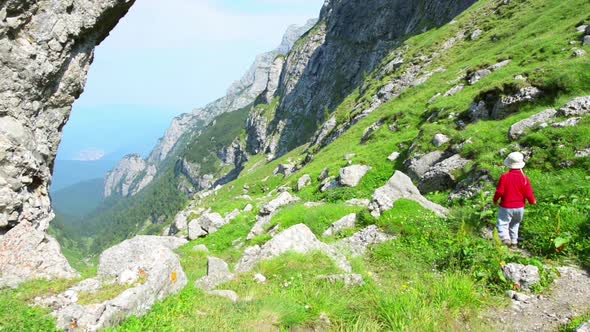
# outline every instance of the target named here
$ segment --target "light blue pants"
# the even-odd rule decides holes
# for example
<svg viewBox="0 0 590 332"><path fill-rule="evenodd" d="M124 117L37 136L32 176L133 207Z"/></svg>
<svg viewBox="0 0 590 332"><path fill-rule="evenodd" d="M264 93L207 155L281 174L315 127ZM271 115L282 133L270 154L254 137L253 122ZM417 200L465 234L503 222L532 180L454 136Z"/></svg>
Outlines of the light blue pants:
<svg viewBox="0 0 590 332"><path fill-rule="evenodd" d="M519 228L524 216L524 208L510 209L500 207L498 218L498 222L497 226L500 239L504 242L509 242L513 244L517 244L518 240Z"/></svg>

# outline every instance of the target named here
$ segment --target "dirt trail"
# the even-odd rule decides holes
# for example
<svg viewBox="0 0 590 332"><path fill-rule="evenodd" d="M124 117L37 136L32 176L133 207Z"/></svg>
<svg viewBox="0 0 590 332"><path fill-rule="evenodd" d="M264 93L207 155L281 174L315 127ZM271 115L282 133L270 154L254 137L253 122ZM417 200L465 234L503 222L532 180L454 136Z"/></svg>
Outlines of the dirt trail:
<svg viewBox="0 0 590 332"><path fill-rule="evenodd" d="M555 282L551 291L547 294L540 297L532 297L526 301L520 301L512 300L512 307L495 309L485 315L484 319L489 323L491 328L497 331L536 331L557 331L561 326L566 325L574 318L590 312L590 276L588 272L575 267L561 267L557 269L561 275Z"/></svg>

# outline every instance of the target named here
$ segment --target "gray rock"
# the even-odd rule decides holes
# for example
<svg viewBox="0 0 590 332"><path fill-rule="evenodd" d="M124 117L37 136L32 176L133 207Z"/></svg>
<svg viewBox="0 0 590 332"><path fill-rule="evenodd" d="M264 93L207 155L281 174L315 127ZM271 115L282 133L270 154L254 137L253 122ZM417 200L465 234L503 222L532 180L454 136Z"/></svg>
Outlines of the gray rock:
<svg viewBox="0 0 590 332"><path fill-rule="evenodd" d="M352 286L353 287L365 286L365 282L361 274L336 274L335 275L331 275L317 276L318 279L327 281L329 283L334 284L341 283L348 287Z"/></svg>
<svg viewBox="0 0 590 332"><path fill-rule="evenodd" d="M266 260L277 257L288 252L294 252L303 254L307 254L316 251L322 252L330 257L336 264L341 269L346 272L350 272L352 268L350 264L343 255L339 253L332 247L318 240L308 227L303 224L299 224L289 228L277 235L261 247L257 246L247 248L236 266L235 271L240 273L249 272L260 262Z"/></svg>
<svg viewBox="0 0 590 332"><path fill-rule="evenodd" d="M324 169L323 169L319 177L318 176L318 181L323 181L329 177L329 170L330 169L326 168Z"/></svg>
<svg viewBox="0 0 590 332"><path fill-rule="evenodd" d="M307 208L312 208L319 207L325 205L325 203L321 201L319 202L308 202L304 203L304 207Z"/></svg>
<svg viewBox="0 0 590 332"><path fill-rule="evenodd" d="M259 273L258 273L254 275L253 278L254 281L260 284L266 283L267 279L265 276Z"/></svg>
<svg viewBox="0 0 590 332"><path fill-rule="evenodd" d="M480 120L486 120L490 118L490 111L484 101L474 102L470 107L469 112L470 119L474 122Z"/></svg>
<svg viewBox="0 0 590 332"><path fill-rule="evenodd" d="M458 184L449 196L449 200L466 199L470 199L480 195L486 186L495 183L494 179L490 175L489 170L479 170L471 174L465 179Z"/></svg>
<svg viewBox="0 0 590 332"><path fill-rule="evenodd" d="M439 205L429 201L421 195L418 189L414 185L409 177L400 171L396 171L394 174L384 186L377 189L374 194L369 208L373 217L378 217L384 212L393 208L396 201L400 199L406 199L416 201L425 208L432 211L443 218L448 213L447 209Z"/></svg>
<svg viewBox="0 0 590 332"><path fill-rule="evenodd" d="M216 296L225 298L231 301L231 302L235 303L239 302L240 299L238 295L235 291L229 290L214 290L206 292L209 295Z"/></svg>
<svg viewBox="0 0 590 332"><path fill-rule="evenodd" d="M575 157L578 158L584 158L590 156L590 148L588 148L583 150L577 151L575 153Z"/></svg>
<svg viewBox="0 0 590 332"><path fill-rule="evenodd" d="M373 135L376 132L383 126L384 122L381 120L377 122L366 128L361 139L361 144L365 144Z"/></svg>
<svg viewBox="0 0 590 332"><path fill-rule="evenodd" d="M209 251L206 245L200 244L195 246L192 249L193 251L198 252L208 253Z"/></svg>
<svg viewBox="0 0 590 332"><path fill-rule="evenodd" d="M36 229L26 223L21 223L6 234L0 241L0 289L6 287L16 287L22 282L33 279L72 279L80 276L70 265L62 254L58 242L47 234Z"/></svg>
<svg viewBox="0 0 590 332"><path fill-rule="evenodd" d="M321 193L328 191L333 190L339 187L340 185L339 181L337 181L333 178L335 177L328 177L323 181L321 186L320 188L320 192L323 192Z"/></svg>
<svg viewBox="0 0 590 332"><path fill-rule="evenodd" d="M576 26L576 30L579 34L580 33L590 34L590 33L585 33L588 26L589 25L581 25L577 27Z"/></svg>
<svg viewBox="0 0 590 332"><path fill-rule="evenodd" d="M235 279L235 275L230 272L228 264L224 261L218 258L214 257L208 257L208 266L207 275L201 278L195 282L195 287L205 290L212 290L223 284Z"/></svg>
<svg viewBox="0 0 590 332"><path fill-rule="evenodd" d="M561 116L571 117L574 116L582 116L590 114L590 96L582 97L576 98L565 106L559 110L558 115Z"/></svg>
<svg viewBox="0 0 590 332"><path fill-rule="evenodd" d="M587 52L585 50L581 49L574 49L572 56L575 57L582 57L586 56Z"/></svg>
<svg viewBox="0 0 590 332"><path fill-rule="evenodd" d="M465 85L463 84L459 84L453 87L444 94L444 96L453 96L463 91L465 87Z"/></svg>
<svg viewBox="0 0 590 332"><path fill-rule="evenodd" d="M583 46L585 46L590 45L590 35L587 35L583 37Z"/></svg>
<svg viewBox="0 0 590 332"><path fill-rule="evenodd" d="M576 328L575 332L590 332L590 321L584 323L583 324Z"/></svg>
<svg viewBox="0 0 590 332"><path fill-rule="evenodd" d="M520 121L511 126L510 130L509 135L512 140L518 139L527 129L531 129L541 124L549 121L557 115L557 111L553 109L549 109L542 112L536 114L530 117Z"/></svg>
<svg viewBox="0 0 590 332"><path fill-rule="evenodd" d="M470 78L468 80L469 85L473 85L480 81L482 79L490 75L493 72L489 69L481 69L472 74Z"/></svg>
<svg viewBox="0 0 590 332"><path fill-rule="evenodd" d="M440 151L434 151L420 157L415 157L405 162L409 176L416 180L420 180L427 173L429 169L444 158L444 153Z"/></svg>
<svg viewBox="0 0 590 332"><path fill-rule="evenodd" d="M463 158L458 154L456 154L434 165L422 178L418 187L421 192L427 193L449 189L455 186L456 182L455 176L453 174L454 172L464 168L470 161Z"/></svg>
<svg viewBox="0 0 590 332"><path fill-rule="evenodd" d="M483 31L479 29L477 29L471 34L470 38L474 41L479 39L483 33Z"/></svg>
<svg viewBox="0 0 590 332"><path fill-rule="evenodd" d="M277 168L274 172L274 174L278 174L283 175L286 177L289 177L295 170L295 165L293 164L279 164Z"/></svg>
<svg viewBox="0 0 590 332"><path fill-rule="evenodd" d="M69 329L72 323L76 324L79 329L86 331L97 331L119 324L122 319L131 316L141 316L147 313L156 302L160 301L173 294L177 293L185 287L187 279L182 269L178 256L172 251L187 242L174 237L138 236L109 249L100 256L97 279L86 280L71 288L62 294L38 301L52 307L54 315L57 319L57 327L63 329ZM109 285L108 280L116 280L135 285L115 297L98 304L81 305L77 303L79 292L95 292L102 287Z"/></svg>
<svg viewBox="0 0 590 332"><path fill-rule="evenodd" d="M513 282L521 288L521 289L528 290L534 285L540 282L540 277L539 270L536 266L530 265L525 266L525 265L514 263L509 263L502 267L502 270L505 278Z"/></svg>
<svg viewBox="0 0 590 332"><path fill-rule="evenodd" d="M574 118L570 118L564 121L552 124L552 127L557 128L573 127L578 125L582 119L581 117L572 117Z"/></svg>
<svg viewBox="0 0 590 332"><path fill-rule="evenodd" d="M136 186L140 177L144 175L144 173L148 167L147 163L138 155L132 154L123 158L114 169L107 174L104 187L104 197L109 197L116 194L126 197L134 195L137 190Z"/></svg>
<svg viewBox="0 0 590 332"><path fill-rule="evenodd" d="M180 211L175 217L175 219L169 230L168 235L174 235L186 229L187 229L188 225L188 219L187 221L188 216L186 211Z"/></svg>
<svg viewBox="0 0 590 332"><path fill-rule="evenodd" d="M351 154L347 154L344 156L344 160L346 161L350 161L356 157L356 154L350 153Z"/></svg>
<svg viewBox="0 0 590 332"><path fill-rule="evenodd" d="M323 234L324 237L328 237L331 236L336 235L347 229L354 228L356 225L357 216L353 213L348 215L333 223Z"/></svg>
<svg viewBox="0 0 590 332"><path fill-rule="evenodd" d="M276 211L280 208L287 205L297 202L300 200L298 197L293 196L287 192L283 192L275 199L264 205L261 211L261 215L268 215Z"/></svg>
<svg viewBox="0 0 590 332"><path fill-rule="evenodd" d="M341 251L349 254L354 257L363 256L370 246L396 239L394 237L380 231L375 225L371 225L350 237L346 238L335 243L334 247Z"/></svg>
<svg viewBox="0 0 590 332"><path fill-rule="evenodd" d="M372 169L371 167L362 165L353 165L340 169L339 184L347 187L357 187L361 180L366 174L366 173Z"/></svg>
<svg viewBox="0 0 590 332"><path fill-rule="evenodd" d="M238 209L234 209L233 211L226 215L224 219L226 224L236 219L241 213L242 212Z"/></svg>
<svg viewBox="0 0 590 332"><path fill-rule="evenodd" d="M311 185L312 181L311 177L307 174L305 174L299 179L297 183L297 187L298 191L300 191L307 187Z"/></svg>
<svg viewBox="0 0 590 332"><path fill-rule="evenodd" d="M442 134L438 133L440 134L435 134L435 135L432 142L436 147L439 147L449 142L450 140L447 135Z"/></svg>
<svg viewBox="0 0 590 332"><path fill-rule="evenodd" d="M492 110L491 115L492 119L500 119L504 118L514 111L518 110L518 106L524 103L532 102L537 99L542 95L542 91L535 87L526 87L521 89L513 95L503 96L497 101Z"/></svg>
<svg viewBox="0 0 590 332"><path fill-rule="evenodd" d="M368 199L351 199L347 201L346 200L345 204L351 206L355 206L368 207L370 203L370 200Z"/></svg>
<svg viewBox="0 0 590 332"><path fill-rule="evenodd" d="M229 222L223 218L220 214L216 213L206 213L196 220L196 221L200 226L203 230L207 232L207 234L211 234L216 232L222 227Z"/></svg>
<svg viewBox="0 0 590 332"><path fill-rule="evenodd" d="M259 215L256 217L256 221L246 238L247 240L251 240L260 235L264 234L266 231L266 227L270 225L271 222L274 215L274 213L269 214Z"/></svg>
<svg viewBox="0 0 590 332"><path fill-rule="evenodd" d="M246 213L251 212L254 208L252 204L248 204L244 207L243 212Z"/></svg>
<svg viewBox="0 0 590 332"><path fill-rule="evenodd" d="M188 228L188 239L192 241L205 236L208 234L202 227L198 220L194 220L189 223Z"/></svg>
<svg viewBox="0 0 590 332"><path fill-rule="evenodd" d="M399 152L394 152L390 155L389 155L387 159L390 161L394 162L395 161L399 158L400 154Z"/></svg>

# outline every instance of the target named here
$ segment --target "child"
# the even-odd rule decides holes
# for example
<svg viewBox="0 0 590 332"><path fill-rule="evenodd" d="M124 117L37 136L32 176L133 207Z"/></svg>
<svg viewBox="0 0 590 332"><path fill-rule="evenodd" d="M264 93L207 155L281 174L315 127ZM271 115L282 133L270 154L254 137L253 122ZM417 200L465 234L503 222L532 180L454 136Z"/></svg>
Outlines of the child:
<svg viewBox="0 0 590 332"><path fill-rule="evenodd" d="M510 168L509 172L501 176L494 198L494 203L497 204L501 200L497 226L500 239L506 245L516 249L518 243L518 236L519 228L524 216L525 199L532 205L536 204L536 200L534 194L530 181L524 174L522 170L525 165L523 153L517 152L513 152L505 159L504 163L506 167Z"/></svg>

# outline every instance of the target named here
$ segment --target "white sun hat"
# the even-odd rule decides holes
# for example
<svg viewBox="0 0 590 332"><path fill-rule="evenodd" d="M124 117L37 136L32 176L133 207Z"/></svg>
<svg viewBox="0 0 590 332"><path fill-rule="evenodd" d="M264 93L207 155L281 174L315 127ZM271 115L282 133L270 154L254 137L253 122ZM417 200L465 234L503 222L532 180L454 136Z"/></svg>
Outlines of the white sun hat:
<svg viewBox="0 0 590 332"><path fill-rule="evenodd" d="M524 160L524 156L522 153L518 152L513 152L508 155L504 162L505 166L511 169L520 169L524 168L525 164Z"/></svg>

